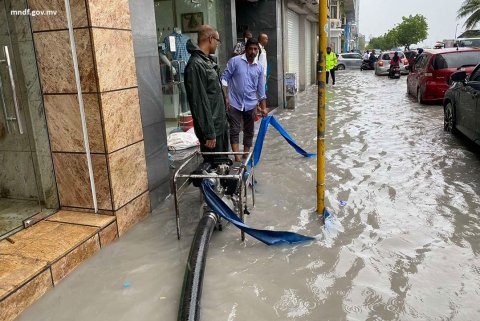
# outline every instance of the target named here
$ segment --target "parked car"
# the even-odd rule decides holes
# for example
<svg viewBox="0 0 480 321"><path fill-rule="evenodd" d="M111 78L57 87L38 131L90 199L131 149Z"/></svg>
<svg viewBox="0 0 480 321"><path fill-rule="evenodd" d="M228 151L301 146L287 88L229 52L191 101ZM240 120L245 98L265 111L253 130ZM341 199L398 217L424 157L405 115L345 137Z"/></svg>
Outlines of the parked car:
<svg viewBox="0 0 480 321"><path fill-rule="evenodd" d="M479 63L468 77L466 71L459 71L452 74L451 77L453 84L447 91L443 100L444 110L444 129L455 134L455 130L460 132L476 143L480 145L480 65Z"/></svg>
<svg viewBox="0 0 480 321"><path fill-rule="evenodd" d="M449 48L438 50L426 50L418 57L417 62L414 66L410 66L411 71L407 79L407 89L408 93L416 97L419 103L434 102L441 102L448 87L448 80L451 74L462 68L469 74L480 61L480 49L466 48Z"/></svg>
<svg viewBox="0 0 480 321"><path fill-rule="evenodd" d="M375 64L374 63L375 71L375 75L388 75L389 73L390 65L390 61L391 59L394 55L395 51L389 51L385 52L382 52L379 58ZM399 56L401 59L400 68L401 74L405 75L409 73L409 71L405 68L408 64L408 59L407 59L402 51L397 51Z"/></svg>
<svg viewBox="0 0 480 321"><path fill-rule="evenodd" d="M338 56L337 70L354 69L360 69L363 60L363 56L361 54L357 53L340 53Z"/></svg>

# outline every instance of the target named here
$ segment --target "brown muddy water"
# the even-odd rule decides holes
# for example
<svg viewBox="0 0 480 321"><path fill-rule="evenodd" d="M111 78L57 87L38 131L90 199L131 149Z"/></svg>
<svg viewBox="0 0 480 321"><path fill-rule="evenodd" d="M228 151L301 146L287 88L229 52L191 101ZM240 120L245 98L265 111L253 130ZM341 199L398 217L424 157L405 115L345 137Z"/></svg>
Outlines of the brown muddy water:
<svg viewBox="0 0 480 321"><path fill-rule="evenodd" d="M337 86L328 88L326 151L327 174L326 203L334 218L324 226L316 216L316 159L301 158L272 128L268 133L257 175L257 206L246 220L252 227L293 231L317 237L316 241L298 245L269 247L248 236L246 242L240 242L240 233L231 225L213 234L209 251L202 298L202 321L291 320L480 320L480 150L462 138L443 132L443 112L441 106L421 106L406 95L406 76L394 81L365 72L338 72ZM182 202L182 223L184 237L177 242L172 202L168 200L146 220L136 226L125 236L93 257L21 315L19 321L108 320L176 320L183 275L190 244L199 215L198 191L192 188ZM279 111L275 117L306 151L316 152L316 87L312 87L299 96L297 109Z"/></svg>

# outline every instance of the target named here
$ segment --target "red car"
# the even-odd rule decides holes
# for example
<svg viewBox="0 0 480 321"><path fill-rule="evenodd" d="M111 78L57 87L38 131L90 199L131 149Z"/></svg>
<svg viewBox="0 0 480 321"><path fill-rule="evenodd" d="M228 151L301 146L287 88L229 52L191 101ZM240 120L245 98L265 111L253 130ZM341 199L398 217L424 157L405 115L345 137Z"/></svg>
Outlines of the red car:
<svg viewBox="0 0 480 321"><path fill-rule="evenodd" d="M407 89L408 93L416 97L419 103L436 102L442 102L446 91L449 88L448 81L451 74L459 70L464 70L469 74L473 71L474 67L480 62L480 48L451 48L446 49L434 50L425 50L417 59L415 65L411 65L411 71L407 78Z"/></svg>

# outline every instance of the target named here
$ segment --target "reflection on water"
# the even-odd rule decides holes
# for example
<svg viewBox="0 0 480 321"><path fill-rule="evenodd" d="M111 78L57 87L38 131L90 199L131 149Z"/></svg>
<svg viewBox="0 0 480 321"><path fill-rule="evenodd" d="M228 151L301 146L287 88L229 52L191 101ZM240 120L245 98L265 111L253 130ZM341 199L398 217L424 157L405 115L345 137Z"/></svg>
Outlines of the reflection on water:
<svg viewBox="0 0 480 321"><path fill-rule="evenodd" d="M441 106L420 106L406 95L405 76L398 80L374 77L371 73L349 72L340 74L335 88L329 87L327 113L327 203L338 221L335 229L321 228L312 208L315 204L316 160L300 158L275 131L269 132L258 174L260 202L249 221L256 226L271 226L277 229L289 229L319 238L318 242L291 247L265 248L250 238L244 246L229 233L216 234L211 250L204 293L203 310L206 320L226 320L234 305L236 320L433 320L437 319L464 320L480 319L480 309L477 302L480 297L480 152L459 139L443 132L443 112ZM316 87L301 96L300 104L294 112L286 110L275 116L306 151L316 151Z"/></svg>

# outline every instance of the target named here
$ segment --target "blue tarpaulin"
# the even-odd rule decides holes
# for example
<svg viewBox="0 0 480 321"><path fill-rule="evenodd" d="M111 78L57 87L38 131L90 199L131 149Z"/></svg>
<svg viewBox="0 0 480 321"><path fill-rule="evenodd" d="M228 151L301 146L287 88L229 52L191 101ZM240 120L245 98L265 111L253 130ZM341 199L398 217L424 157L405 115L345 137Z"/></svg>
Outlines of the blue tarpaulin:
<svg viewBox="0 0 480 321"><path fill-rule="evenodd" d="M253 154L254 165L257 166L259 163L264 141L268 128L270 124L274 127L297 152L298 153L305 157L311 157L316 156L316 154L307 152L300 147L298 145L294 140L285 130L272 115L270 115L263 118L262 119L255 144ZM250 161L249 166L251 167L253 161Z"/></svg>
<svg viewBox="0 0 480 321"><path fill-rule="evenodd" d="M215 213L233 224L246 233L268 245L283 244L287 243L290 244L313 240L314 238L308 236L304 236L293 232L262 230L252 228L243 223L239 217L222 200L213 190L213 183L207 180L204 180L201 187L208 205ZM258 132L253 154L254 163L256 167L259 162L264 140L270 123L298 153L306 157L311 157L317 154L308 153L301 148L282 127L273 116L268 116L263 118ZM252 166L250 161L249 167Z"/></svg>
<svg viewBox="0 0 480 321"><path fill-rule="evenodd" d="M279 231L261 230L249 227L241 221L241 220L225 202L217 195L213 189L213 183L208 180L203 180L201 187L203 193L207 204L213 212L230 222L246 233L268 245L286 244L285 243L291 244L313 240L314 238L308 236L304 236L296 233L283 231Z"/></svg>

